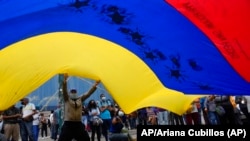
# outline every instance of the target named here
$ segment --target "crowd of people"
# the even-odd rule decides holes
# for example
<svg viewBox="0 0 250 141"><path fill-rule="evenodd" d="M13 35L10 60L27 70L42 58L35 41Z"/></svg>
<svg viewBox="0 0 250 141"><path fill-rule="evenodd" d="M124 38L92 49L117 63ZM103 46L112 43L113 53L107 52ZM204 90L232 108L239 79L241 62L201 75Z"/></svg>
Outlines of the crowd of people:
<svg viewBox="0 0 250 141"><path fill-rule="evenodd" d="M64 113L62 121L62 109L60 103L48 116L43 112L39 111L33 103L29 102L29 98L24 98L20 101L22 105L20 109L13 105L8 109L1 112L3 124L2 133L0 137L9 141L18 141L20 137L22 141L38 141L39 133L42 139L49 138L55 141L71 141L72 139L78 141L93 141L95 140L100 141L102 135L106 141L132 141L134 140L127 130L136 129L138 125L226 125L224 124L239 125L250 124L249 104L250 102L247 96L210 95L199 98L192 102L186 112L182 116L161 108L152 106L139 109L129 114L125 114L118 104L106 98L105 94L100 94L100 99L97 100L91 99L88 103L84 104L86 99L95 92L100 81L98 79L89 90L82 95L78 95L76 89L68 90L67 85L68 76L65 73L63 84L62 86L64 103Z"/></svg>
<svg viewBox="0 0 250 141"><path fill-rule="evenodd" d="M123 122L122 118L124 114L121 109L116 107L116 112L113 112L115 108L112 106L112 102L104 98L106 98L104 94L100 94L100 100L90 100L88 105L83 105L84 101L92 94L94 93L100 81L98 80L94 83L92 87L85 93L81 95L77 95L77 90L75 89L68 90L67 83L68 75L64 74L64 80L62 86L64 105L64 113L60 104L58 105L57 109L51 111L50 115L46 112L40 111L35 105L29 101L29 98L24 98L20 100L22 106L18 108L14 105L4 111L0 112L2 122L1 141L17 141L21 139L23 141L38 141L39 133L41 138L42 139L49 138L55 141L70 141L74 140L79 141L83 140L88 141L92 140L93 141L96 139L100 141L102 134L106 141L115 141L118 139L126 140L132 139L128 132L123 134ZM115 118L114 115L118 115ZM63 112L64 114L62 117Z"/></svg>
<svg viewBox="0 0 250 141"><path fill-rule="evenodd" d="M187 110L183 115L179 115L171 112L167 110L155 107L148 107L140 109L137 112L139 124L146 125L227 125L246 125L250 124L250 100L248 96L239 96L217 95L209 95L197 99L192 102L190 106Z"/></svg>
<svg viewBox="0 0 250 141"><path fill-rule="evenodd" d="M6 141L17 141L21 139L23 141L38 141L39 135L39 133L42 139L49 138L56 140L56 138L53 138L53 134L57 136L58 132L59 126L58 121L60 118L55 111L55 114L50 114L53 119L49 119L46 111L42 112L36 107L34 103L29 102L29 98L24 98L20 100L22 106L19 108L15 106L17 105L12 105L11 107L6 110L1 112L1 127L0 125L1 133L1 138L2 140L6 139ZM54 128L52 127L57 126L58 128ZM48 131L49 129L50 131L49 133ZM50 136L49 135L50 132Z"/></svg>

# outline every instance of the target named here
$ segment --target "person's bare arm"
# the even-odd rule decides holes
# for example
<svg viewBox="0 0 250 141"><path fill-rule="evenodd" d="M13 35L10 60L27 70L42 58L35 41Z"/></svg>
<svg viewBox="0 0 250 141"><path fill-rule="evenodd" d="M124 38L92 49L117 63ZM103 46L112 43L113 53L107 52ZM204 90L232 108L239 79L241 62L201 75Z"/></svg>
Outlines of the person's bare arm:
<svg viewBox="0 0 250 141"><path fill-rule="evenodd" d="M16 114L14 115L10 115L6 116L8 115L3 115L2 118L5 119L10 119L17 118L21 117L21 114Z"/></svg>
<svg viewBox="0 0 250 141"><path fill-rule="evenodd" d="M108 110L108 106L102 106L98 109L100 109L100 112L102 112L106 110L107 108Z"/></svg>
<svg viewBox="0 0 250 141"><path fill-rule="evenodd" d="M100 80L99 80L95 81L95 82L91 88L90 88L88 92L84 93L81 97L81 101L83 101L89 97L92 95L90 94L93 94L96 89L96 87L100 82Z"/></svg>
<svg viewBox="0 0 250 141"><path fill-rule="evenodd" d="M68 74L64 74L64 78L62 86L62 90L64 101L67 101L69 98L68 94L67 90L68 92L67 85Z"/></svg>
<svg viewBox="0 0 250 141"><path fill-rule="evenodd" d="M102 106L99 108L101 112L105 111L106 110L113 111L115 109L109 104L106 106Z"/></svg>

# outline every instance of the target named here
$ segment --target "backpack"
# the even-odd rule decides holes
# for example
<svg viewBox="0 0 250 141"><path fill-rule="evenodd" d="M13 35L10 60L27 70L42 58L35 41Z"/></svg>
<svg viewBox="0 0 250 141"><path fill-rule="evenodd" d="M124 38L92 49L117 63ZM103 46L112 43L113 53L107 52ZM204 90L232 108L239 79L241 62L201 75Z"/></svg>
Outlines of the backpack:
<svg viewBox="0 0 250 141"><path fill-rule="evenodd" d="M217 105L215 110L218 115L221 116L222 116L226 113L224 108L222 106L218 105Z"/></svg>

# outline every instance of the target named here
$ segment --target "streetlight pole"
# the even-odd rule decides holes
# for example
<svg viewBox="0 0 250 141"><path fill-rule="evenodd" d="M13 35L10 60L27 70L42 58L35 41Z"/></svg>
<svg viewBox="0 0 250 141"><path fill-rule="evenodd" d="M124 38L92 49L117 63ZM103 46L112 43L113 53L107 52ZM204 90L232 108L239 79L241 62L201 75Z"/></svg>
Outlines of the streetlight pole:
<svg viewBox="0 0 250 141"><path fill-rule="evenodd" d="M62 88L64 79L64 75L63 74L59 74L59 81L58 79L59 83L59 89L58 94L60 109L61 111L59 123L59 129L60 131L64 120L64 107L65 103L64 105L63 93Z"/></svg>

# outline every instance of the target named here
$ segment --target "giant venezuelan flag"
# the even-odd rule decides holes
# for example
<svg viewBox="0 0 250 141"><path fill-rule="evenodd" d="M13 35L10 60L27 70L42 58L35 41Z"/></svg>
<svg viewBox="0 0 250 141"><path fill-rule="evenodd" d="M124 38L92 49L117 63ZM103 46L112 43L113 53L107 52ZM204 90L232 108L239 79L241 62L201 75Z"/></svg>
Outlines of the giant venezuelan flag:
<svg viewBox="0 0 250 141"><path fill-rule="evenodd" d="M5 0L0 2L0 78L0 111L5 109L36 89L54 76L61 73L68 73L73 76L95 79L100 79L112 96L127 113L146 106L158 106L179 114L183 114L193 100L201 95L212 94L226 94L230 95L249 94L250 90L249 59L249 27L250 23L247 17L249 13L249 2L245 0L235 2L234 0L220 1L211 0L206 2L170 0L163 1L159 0L144 1L140 0L129 0L125 2L120 0L65 0L61 1L41 0L31 1Z"/></svg>

